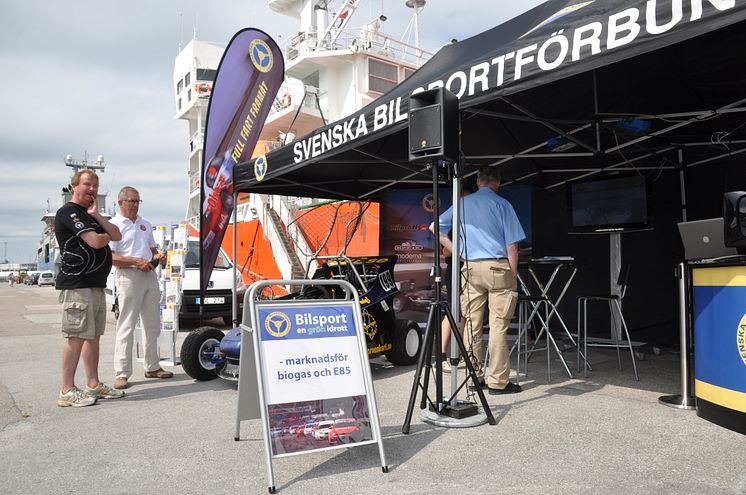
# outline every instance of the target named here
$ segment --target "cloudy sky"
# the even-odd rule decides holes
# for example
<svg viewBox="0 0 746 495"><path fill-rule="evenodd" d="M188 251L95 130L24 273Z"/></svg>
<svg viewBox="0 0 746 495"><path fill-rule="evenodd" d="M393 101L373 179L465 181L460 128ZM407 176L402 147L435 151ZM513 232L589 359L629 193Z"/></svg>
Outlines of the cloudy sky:
<svg viewBox="0 0 746 495"><path fill-rule="evenodd" d="M205 41L227 42L237 30L249 26L264 29L284 47L284 41L297 32L297 20L269 11L266 0L127 0L26 0L19 2L3 0L0 21L0 62L5 86L0 124L0 248L11 262L22 263L34 261L45 211L61 207L60 188L68 183L71 169L62 162L67 153L81 160L86 154L91 161L102 153L108 165L101 177L101 190L116 194L124 184L139 188L143 202L140 213L154 223L174 223L184 218L188 189L186 172L188 159L187 122L175 119L172 77L174 60L180 48L194 36ZM432 52L453 38L463 39L483 31L541 3L541 0L429 0L420 17L421 45ZM347 27L357 27L385 13L387 34L401 39L413 14L403 0L363 0ZM111 197L108 206L116 206Z"/></svg>

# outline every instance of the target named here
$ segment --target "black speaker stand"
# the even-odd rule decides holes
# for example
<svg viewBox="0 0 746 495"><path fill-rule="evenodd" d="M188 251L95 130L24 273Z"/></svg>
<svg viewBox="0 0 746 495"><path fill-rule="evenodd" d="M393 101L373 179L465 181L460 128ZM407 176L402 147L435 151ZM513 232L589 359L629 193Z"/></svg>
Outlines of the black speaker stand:
<svg viewBox="0 0 746 495"><path fill-rule="evenodd" d="M419 387L423 390L420 408L422 410L429 406L430 411L438 416L460 419L476 414L478 408L472 403L457 402L455 398L459 391L471 381L490 425L496 424L473 365L468 355L460 332L447 302L442 300L441 295L442 280L441 275L439 241L440 243L440 232L438 220L439 214L439 165L437 161L430 164L432 171L433 195L433 227L435 241L433 274L434 278L434 299L430 304L423 346L419 357L402 432L404 435L409 433L411 420ZM452 328L451 335L456 341L460 354L464 359L467 369L467 376L458 386L449 399L443 397L442 365L443 355L441 347L441 322L445 314ZM428 395L428 387L432 365L431 360L434 344L437 340L435 372L435 388L436 400L432 400ZM457 366L452 362L454 373ZM441 162L448 168L448 162ZM424 378L421 376L424 369ZM454 223L459 220L454 218Z"/></svg>

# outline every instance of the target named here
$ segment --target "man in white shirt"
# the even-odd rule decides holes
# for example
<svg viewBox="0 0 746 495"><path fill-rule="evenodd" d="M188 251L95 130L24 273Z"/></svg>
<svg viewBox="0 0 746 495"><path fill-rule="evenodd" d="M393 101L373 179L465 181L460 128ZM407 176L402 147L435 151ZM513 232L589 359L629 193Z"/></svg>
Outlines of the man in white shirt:
<svg viewBox="0 0 746 495"><path fill-rule="evenodd" d="M122 234L122 240L110 243L114 267L116 266L116 285L120 314L117 323L114 363L116 378L113 386L118 389L123 389L129 386L128 380L132 374L132 353L134 332L138 319L141 319L144 336L144 369L146 378L171 378L174 373L160 369L157 339L160 333L160 319L159 308L161 295L155 268L166 256L157 250L150 223L138 215L140 200L139 192L134 188L127 186L121 189L118 196L119 213L110 221L118 227Z"/></svg>

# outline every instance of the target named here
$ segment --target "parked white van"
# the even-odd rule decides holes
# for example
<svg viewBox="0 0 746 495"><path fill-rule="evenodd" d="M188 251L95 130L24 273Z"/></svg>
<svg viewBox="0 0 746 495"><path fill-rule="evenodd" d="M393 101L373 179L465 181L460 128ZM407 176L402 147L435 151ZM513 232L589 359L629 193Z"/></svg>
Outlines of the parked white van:
<svg viewBox="0 0 746 495"><path fill-rule="evenodd" d="M50 285L55 286L55 277L53 272L45 271L40 273L38 280L38 286Z"/></svg>
<svg viewBox="0 0 746 495"><path fill-rule="evenodd" d="M203 306L203 319L211 319L217 317L221 317L226 325L232 325L232 313L231 298L233 282L233 271L231 261L222 249L219 252L205 292L205 304L201 305L199 286L200 275L199 254L199 238L189 238L187 253L185 257L185 266L184 277L182 281L182 296L180 312L180 318L200 318L200 306ZM119 308L114 275L116 268L113 268L107 280L106 297L116 319L119 315ZM237 290L236 299L238 320L241 321L244 295L247 289L240 274L236 272L236 286Z"/></svg>

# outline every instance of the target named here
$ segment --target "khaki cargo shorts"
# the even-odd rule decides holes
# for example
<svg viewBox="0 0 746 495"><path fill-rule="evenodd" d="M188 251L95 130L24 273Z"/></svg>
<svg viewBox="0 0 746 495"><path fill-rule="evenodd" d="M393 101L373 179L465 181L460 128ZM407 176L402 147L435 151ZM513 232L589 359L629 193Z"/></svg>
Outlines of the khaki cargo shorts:
<svg viewBox="0 0 746 495"><path fill-rule="evenodd" d="M86 288L82 289L68 289L60 291L59 300L63 307L62 320L62 333L65 338L74 337L91 340L104 334L106 323L106 302L103 288Z"/></svg>

